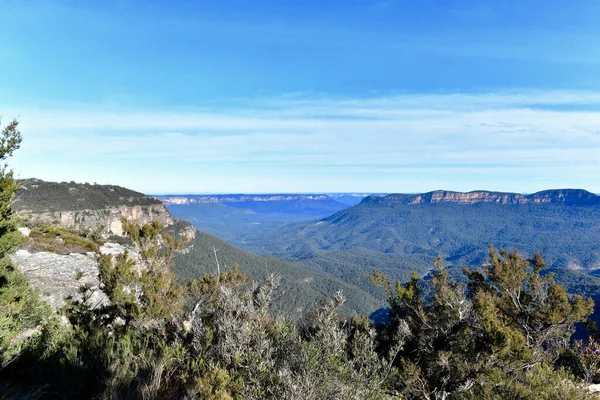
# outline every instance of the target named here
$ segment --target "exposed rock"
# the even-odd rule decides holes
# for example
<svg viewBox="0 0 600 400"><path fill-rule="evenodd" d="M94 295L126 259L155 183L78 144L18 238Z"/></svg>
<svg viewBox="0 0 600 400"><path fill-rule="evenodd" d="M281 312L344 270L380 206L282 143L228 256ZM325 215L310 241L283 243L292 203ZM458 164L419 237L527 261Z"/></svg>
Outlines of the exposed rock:
<svg viewBox="0 0 600 400"><path fill-rule="evenodd" d="M103 254L110 254L114 256L121 254L128 250L127 248L117 243L108 242L101 246L100 249L100 253Z"/></svg>
<svg viewBox="0 0 600 400"><path fill-rule="evenodd" d="M222 203L258 202L286 201L307 200L327 200L333 198L329 195L325 194L271 194L259 195L255 194L241 195L243 194L235 195L178 195L156 196L156 198L167 204L199 204Z"/></svg>
<svg viewBox="0 0 600 400"><path fill-rule="evenodd" d="M588 390L592 393L599 393L600 391L600 384L593 384L588 386Z"/></svg>
<svg viewBox="0 0 600 400"><path fill-rule="evenodd" d="M157 199L122 187L110 185L93 185L87 184L46 182L38 180L25 180L20 182L21 186L18 192L13 208L22 216L29 219L31 224L54 224L84 232L95 233L105 238L111 235L123 236L121 218L141 224L157 221L166 226L173 225L173 219L164 205Z"/></svg>
<svg viewBox="0 0 600 400"><path fill-rule="evenodd" d="M106 237L112 235L123 236L123 232L121 220L123 218L141 224L157 221L166 226L173 224L173 219L168 212L165 206L161 204L141 206L124 206L112 207L104 209L88 209L72 211L58 211L32 212L29 210L21 210L20 214L29 218L33 223L56 224L68 228L72 228L81 231L87 231L98 232L101 236Z"/></svg>
<svg viewBox="0 0 600 400"><path fill-rule="evenodd" d="M584 270L583 266L572 261L568 263L566 267L569 270Z"/></svg>
<svg viewBox="0 0 600 400"><path fill-rule="evenodd" d="M37 327L26 329L20 332L16 337L12 339L11 343L19 343L35 335L41 331L40 326L37 326Z"/></svg>
<svg viewBox="0 0 600 400"><path fill-rule="evenodd" d="M62 307L65 303L65 298L70 296L81 299L80 287L86 286L94 291L89 303L95 305L102 304L107 301L106 297L98 288L99 283L98 276L98 261L95 253L61 255L48 252L31 253L25 250L18 250L11 258L22 271L30 282L39 289L41 297L45 300L54 308Z"/></svg>
<svg viewBox="0 0 600 400"><path fill-rule="evenodd" d="M40 223L60 226L106 238L112 235L124 236L121 219L125 218L140 225L157 221L164 225L170 233L190 241L196 236L196 230L191 224L173 219L164 205L158 199L118 186L46 182L38 180L21 181L21 187L13 207L22 216L27 217L32 225ZM94 253L78 254L74 253L62 255L44 251L32 253L26 250L19 250L11 257L31 283L38 288L42 297L54 308L63 306L68 295L81 300L82 295L80 288L84 286L89 287L94 293L90 299L90 304L95 305L108 301L106 297L98 288L98 255ZM138 266L138 273L141 266L140 255L136 251L117 243L107 242L99 248L100 254L118 255L127 251L130 257ZM29 227L22 227L18 230L27 237L30 232ZM181 252L189 251L191 244Z"/></svg>
<svg viewBox="0 0 600 400"><path fill-rule="evenodd" d="M513 204L552 204L583 205L600 204L600 197L588 191L579 189L558 189L554 190L547 190L528 195L516 193L493 192L487 191L474 191L465 193L439 190L421 194L393 194L383 197L377 197L371 196L364 199L362 203L389 204L413 204L446 203L471 204L482 203Z"/></svg>
<svg viewBox="0 0 600 400"><path fill-rule="evenodd" d="M193 225L186 221L175 219L174 224L166 229L167 233L174 236L174 237L187 243L183 250L179 251L184 253L188 252L193 245L193 240L195 239L198 232L196 228Z"/></svg>
<svg viewBox="0 0 600 400"><path fill-rule="evenodd" d="M131 248L119 244L117 243L107 242L102 246L100 248L100 254L109 254L114 257L120 254L127 252L129 259L133 260L136 264L138 271L141 271L142 265L142 261L139 252Z"/></svg>
<svg viewBox="0 0 600 400"><path fill-rule="evenodd" d="M197 230L193 225L189 224L178 224L178 228L177 234L183 239L188 241L192 241L196 236Z"/></svg>

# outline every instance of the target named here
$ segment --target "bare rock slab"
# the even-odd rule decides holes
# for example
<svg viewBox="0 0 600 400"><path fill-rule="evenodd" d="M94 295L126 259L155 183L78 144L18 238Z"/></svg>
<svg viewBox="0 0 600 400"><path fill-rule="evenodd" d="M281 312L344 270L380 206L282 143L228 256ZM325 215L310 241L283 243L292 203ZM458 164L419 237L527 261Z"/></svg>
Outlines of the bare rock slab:
<svg viewBox="0 0 600 400"><path fill-rule="evenodd" d="M91 305L104 304L108 299L98 288L99 283L98 276L98 262L96 253L61 255L49 252L41 252L31 253L26 250L18 250L11 258L16 265L20 268L32 285L38 288L41 296L55 309L65 305L65 298L70 296L77 299L81 299L81 287L86 286L94 291L90 301Z"/></svg>

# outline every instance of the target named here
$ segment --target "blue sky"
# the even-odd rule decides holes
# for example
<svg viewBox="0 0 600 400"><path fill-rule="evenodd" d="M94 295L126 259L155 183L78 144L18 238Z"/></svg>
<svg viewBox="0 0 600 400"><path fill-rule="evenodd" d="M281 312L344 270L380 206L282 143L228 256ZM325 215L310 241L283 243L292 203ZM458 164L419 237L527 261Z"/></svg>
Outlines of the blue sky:
<svg viewBox="0 0 600 400"><path fill-rule="evenodd" d="M600 1L392 1L112 1L0 1L0 116L20 119L25 142L10 164L20 177L119 184L149 193L234 192L323 192L336 191L413 192L439 189L462 190L484 189L526 192L558 187L579 187L600 193Z"/></svg>

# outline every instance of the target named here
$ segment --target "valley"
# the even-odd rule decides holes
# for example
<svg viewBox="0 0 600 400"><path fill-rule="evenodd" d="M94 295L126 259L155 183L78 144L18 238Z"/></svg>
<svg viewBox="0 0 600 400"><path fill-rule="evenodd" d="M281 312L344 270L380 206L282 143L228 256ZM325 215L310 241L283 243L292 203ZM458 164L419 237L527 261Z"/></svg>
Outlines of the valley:
<svg viewBox="0 0 600 400"><path fill-rule="evenodd" d="M201 231L209 233L232 243L238 246L243 245L243 238L251 233L255 234L290 223L324 218L334 213L359 203L370 194L364 193L353 193L349 194L276 194L248 195L240 194L218 195L159 195L153 196L163 202L173 216L190 222Z"/></svg>
<svg viewBox="0 0 600 400"><path fill-rule="evenodd" d="M558 271L557 277L561 283L577 292L583 292L595 296L600 295L600 287L596 275L600 275L600 197L584 190L548 190L528 195L480 191L466 193L439 191L421 194L399 194L366 197L359 203L320 218L319 213L293 214L293 218L287 218L281 214L250 214L255 218L270 217L269 223L259 228L254 224L237 224L234 233L230 225L232 209L217 203L211 209L193 208L193 204L183 205L166 204L171 212L201 227L203 222L213 227L213 233L227 239L232 244L256 254L284 259L314 273L323 273L358 287L372 295L376 293L367 275L377 268L392 278L406 281L414 270L422 277L428 274L436 257L441 257L454 275L459 276L463 266L481 266L486 259L489 245L510 250L517 249L528 258L538 251L543 255L551 270ZM277 204L269 206L266 199L256 209L277 208ZM582 288L581 276L588 280ZM223 227L217 228L216 221L221 221Z"/></svg>
<svg viewBox="0 0 600 400"><path fill-rule="evenodd" d="M475 400L600 400L600 82L598 73L600 1L271 1L89 1L49 0L0 2L0 345L0 400Z"/></svg>

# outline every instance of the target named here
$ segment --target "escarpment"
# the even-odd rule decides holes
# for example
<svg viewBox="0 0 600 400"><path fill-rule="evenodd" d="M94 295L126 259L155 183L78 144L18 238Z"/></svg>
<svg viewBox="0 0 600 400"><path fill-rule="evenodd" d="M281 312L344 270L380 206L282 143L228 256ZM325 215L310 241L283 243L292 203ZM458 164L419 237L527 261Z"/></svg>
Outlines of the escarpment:
<svg viewBox="0 0 600 400"><path fill-rule="evenodd" d="M157 221L168 227L175 222L164 205L157 199L119 186L105 185L78 184L73 182L47 182L35 179L19 181L20 185L13 207L30 225L51 224L83 231L90 231L102 237L108 237L112 235L123 236L121 220L126 219L141 224Z"/></svg>
<svg viewBox="0 0 600 400"><path fill-rule="evenodd" d="M600 204L600 196L594 194L585 190L579 189L555 189L542 191L527 195L516 193L485 191L460 192L440 190L419 194L392 194L382 197L377 197L371 196L364 199L362 203L373 204L426 204L445 203L468 204L489 203L518 205L529 204L553 204L576 205L593 205Z"/></svg>
<svg viewBox="0 0 600 400"><path fill-rule="evenodd" d="M11 256L12 261L18 266L30 282L39 289L40 295L55 309L64 305L67 297L82 299L81 287L87 287L92 295L89 300L92 305L100 305L108 300L99 288L99 254L117 255L126 252L137 262L137 253L127 240L119 238L124 236L122 218L140 225L157 221L164 225L169 233L189 242L196 236L196 230L190 223L172 218L165 206L157 199L119 186L47 182L35 179L21 181L13 206L22 220L20 231L27 238L24 247ZM187 252L192 245L188 244L181 252Z"/></svg>

